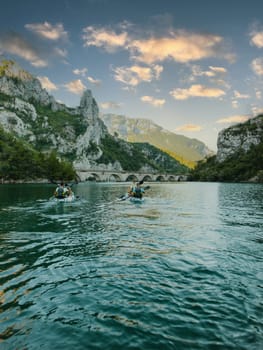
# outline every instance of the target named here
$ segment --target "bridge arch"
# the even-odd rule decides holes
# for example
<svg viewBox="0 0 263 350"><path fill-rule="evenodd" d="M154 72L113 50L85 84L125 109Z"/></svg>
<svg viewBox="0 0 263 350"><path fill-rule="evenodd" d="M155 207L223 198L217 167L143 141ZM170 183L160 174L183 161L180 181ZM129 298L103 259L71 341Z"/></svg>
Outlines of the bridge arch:
<svg viewBox="0 0 263 350"><path fill-rule="evenodd" d="M168 181L171 182L172 182L176 181L176 177L173 175L169 175L168 177Z"/></svg>
<svg viewBox="0 0 263 350"><path fill-rule="evenodd" d="M149 175L145 175L142 179L142 181L147 182L145 181L149 182L152 182L153 180L151 176Z"/></svg>
<svg viewBox="0 0 263 350"><path fill-rule="evenodd" d="M179 175L177 179L178 182L183 181L184 181L184 177Z"/></svg>
<svg viewBox="0 0 263 350"><path fill-rule="evenodd" d="M134 182L132 181L137 182L139 181L137 176L133 174L132 174L128 175L128 176L125 181L128 182Z"/></svg>
<svg viewBox="0 0 263 350"><path fill-rule="evenodd" d="M101 180L100 176L96 173L91 173L86 179L86 181L95 181L100 182Z"/></svg>
<svg viewBox="0 0 263 350"><path fill-rule="evenodd" d="M109 175L108 180L108 181L113 182L121 182L121 177L117 174L113 173Z"/></svg>
<svg viewBox="0 0 263 350"><path fill-rule="evenodd" d="M160 175L156 177L156 181L159 182L164 182L165 181L165 177L162 175Z"/></svg>

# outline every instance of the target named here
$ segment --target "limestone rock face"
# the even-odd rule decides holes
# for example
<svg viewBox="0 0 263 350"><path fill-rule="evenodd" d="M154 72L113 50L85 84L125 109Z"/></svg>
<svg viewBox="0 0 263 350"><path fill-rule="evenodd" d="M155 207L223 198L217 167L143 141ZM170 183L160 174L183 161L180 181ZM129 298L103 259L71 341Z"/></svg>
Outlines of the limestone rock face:
<svg viewBox="0 0 263 350"><path fill-rule="evenodd" d="M216 158L218 162L223 162L227 158L240 150L248 151L252 145L258 145L263 139L263 115L258 116L258 117L251 119L244 123L232 126L219 132L217 143L218 150Z"/></svg>
<svg viewBox="0 0 263 350"><path fill-rule="evenodd" d="M81 97L79 106L75 108L69 108L64 105L57 102L46 90L42 88L40 82L30 74L11 61L5 61L0 68L0 124L7 132L13 132L35 146L43 145L42 148L48 150L55 149L60 156L69 155L73 158L76 169L81 168L89 169L97 166L96 160L103 154L100 147L101 139L108 133L106 127L99 117L99 108L90 90L86 90ZM119 164L110 164L110 166L119 168ZM93 152L89 151L91 145L93 145Z"/></svg>

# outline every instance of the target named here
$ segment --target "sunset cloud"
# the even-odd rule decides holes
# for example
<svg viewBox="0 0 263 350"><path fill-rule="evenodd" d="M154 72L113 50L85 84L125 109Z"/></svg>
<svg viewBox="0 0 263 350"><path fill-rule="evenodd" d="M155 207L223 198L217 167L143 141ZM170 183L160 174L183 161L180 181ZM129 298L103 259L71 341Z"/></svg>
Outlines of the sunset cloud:
<svg viewBox="0 0 263 350"><path fill-rule="evenodd" d="M88 47L89 46L103 47L106 51L113 52L117 49L120 48L124 48L126 45L128 41L128 34L127 32L123 32L119 34L112 30L108 30L104 28L96 28L92 26L89 26L83 29L84 33L82 37L84 41L84 46Z"/></svg>
<svg viewBox="0 0 263 350"><path fill-rule="evenodd" d="M158 79L163 69L163 67L159 65L156 65L152 67L143 67L135 65L134 66L128 67L118 67L114 69L113 70L115 74L114 76L115 80L130 86L137 86L139 83L144 82L150 82L155 79Z"/></svg>
<svg viewBox="0 0 263 350"><path fill-rule="evenodd" d="M47 60L43 59L39 54L39 50L28 41L22 37L18 34L13 32L8 33L0 35L0 51L3 51L4 53L13 54L26 60L30 62L32 66L39 67L46 67L48 64Z"/></svg>
<svg viewBox="0 0 263 350"><path fill-rule="evenodd" d="M250 44L257 47L258 48L263 48L263 30L257 31L259 30L252 30L250 34Z"/></svg>
<svg viewBox="0 0 263 350"><path fill-rule="evenodd" d="M43 88L49 91L53 91L58 89L56 85L50 81L48 77L44 76L41 76L37 77L39 81L40 81Z"/></svg>
<svg viewBox="0 0 263 350"><path fill-rule="evenodd" d="M218 51L217 47L222 43L223 39L222 37L213 35L207 35L190 33L183 31L174 32L171 37L154 38L134 40L128 45L132 50L132 56L135 60L149 64L166 60L173 60L177 62L184 63L203 59L215 56Z"/></svg>
<svg viewBox="0 0 263 350"><path fill-rule="evenodd" d="M205 71L201 70L201 67L197 65L194 65L192 68L192 72L194 76L201 76L214 77L219 75L223 75L227 73L227 70L223 67L221 67L209 66L209 69Z"/></svg>
<svg viewBox="0 0 263 350"><path fill-rule="evenodd" d="M200 125L192 124L187 124L180 126L175 129L176 131L191 132L198 132L202 130L203 129Z"/></svg>
<svg viewBox="0 0 263 350"><path fill-rule="evenodd" d="M246 121L250 118L248 116L242 115L234 115L236 116L232 116L220 119L216 121L216 123L223 124L237 123L241 123Z"/></svg>
<svg viewBox="0 0 263 350"><path fill-rule="evenodd" d="M69 91L75 94L81 94L86 88L85 86L80 79L79 79L72 81L67 84L65 84L65 86L67 89Z"/></svg>
<svg viewBox="0 0 263 350"><path fill-rule="evenodd" d="M142 102L145 102L150 104L154 106L155 107L160 107L165 104L165 99L155 99L154 97L150 96L142 96L141 99Z"/></svg>
<svg viewBox="0 0 263 350"><path fill-rule="evenodd" d="M178 88L171 91L170 90L170 94L174 99L179 100L185 100L191 97L198 97L213 98L217 98L222 96L226 94L223 90L216 88L211 88L198 84L197 85L193 85L188 89L186 89Z"/></svg>
<svg viewBox="0 0 263 350"><path fill-rule="evenodd" d="M194 33L183 30L177 30L171 31L161 37L152 34L145 38L143 34L139 35L134 33L123 30L118 33L114 30L103 27L99 28L93 26L89 26L83 29L84 33L82 37L84 41L84 47L92 46L104 48L107 52L114 52L118 49L127 50L133 60L147 64L153 64L158 62L162 62L166 60L172 60L176 62L185 63L205 59L211 57L220 57L232 61L235 59L234 55L226 50L224 46L224 38L218 35Z"/></svg>
<svg viewBox="0 0 263 350"><path fill-rule="evenodd" d="M47 22L43 23L27 24L26 23L25 28L31 31L41 37L49 40L56 41L60 39L67 39L68 35L66 31L64 29L63 24L59 23L58 22L55 26Z"/></svg>

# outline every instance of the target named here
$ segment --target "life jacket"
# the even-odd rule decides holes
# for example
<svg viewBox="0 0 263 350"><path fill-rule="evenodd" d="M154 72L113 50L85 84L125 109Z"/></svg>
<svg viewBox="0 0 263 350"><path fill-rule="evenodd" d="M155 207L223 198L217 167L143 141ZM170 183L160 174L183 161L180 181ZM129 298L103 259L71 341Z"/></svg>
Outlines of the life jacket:
<svg viewBox="0 0 263 350"><path fill-rule="evenodd" d="M59 197L64 197L64 188L62 187L58 187L58 189L56 191L56 196Z"/></svg>
<svg viewBox="0 0 263 350"><path fill-rule="evenodd" d="M134 192L134 197L138 198L142 198L142 189L139 187L135 187Z"/></svg>

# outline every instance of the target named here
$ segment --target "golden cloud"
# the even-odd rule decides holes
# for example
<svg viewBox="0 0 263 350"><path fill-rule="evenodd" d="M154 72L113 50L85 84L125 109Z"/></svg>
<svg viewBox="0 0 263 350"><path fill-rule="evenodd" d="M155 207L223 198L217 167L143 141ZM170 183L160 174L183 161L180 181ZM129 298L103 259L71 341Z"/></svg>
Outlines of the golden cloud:
<svg viewBox="0 0 263 350"><path fill-rule="evenodd" d="M83 29L84 33L82 37L84 41L84 46L91 46L104 47L107 51L112 52L116 50L118 48L124 47L126 44L128 39L128 35L125 31L119 34L111 30L107 30L103 28L96 28L92 26L89 26Z"/></svg>
<svg viewBox="0 0 263 350"><path fill-rule="evenodd" d="M155 107L160 107L166 103L165 99L155 99L154 97L150 96L142 96L141 99L141 101L148 103L154 106Z"/></svg>
<svg viewBox="0 0 263 350"><path fill-rule="evenodd" d="M133 40L129 45L132 49L134 58L139 61L149 64L166 60L171 59L178 62L185 63L191 61L198 60L213 56L215 55L215 47L222 42L223 38L219 36L207 35L190 34L183 32L172 37L158 38L152 38L144 40Z"/></svg>
<svg viewBox="0 0 263 350"><path fill-rule="evenodd" d="M59 23L55 25L53 25L47 22L43 23L27 24L26 23L25 28L33 32L43 38L55 41L61 39L66 39L68 35L67 36L67 32L64 29L63 24Z"/></svg>
<svg viewBox="0 0 263 350"><path fill-rule="evenodd" d="M251 38L250 43L258 48L263 48L263 31L256 32L254 31L250 34L251 36Z"/></svg>
<svg viewBox="0 0 263 350"><path fill-rule="evenodd" d="M139 83L144 82L150 82L154 79L158 79L163 69L163 67L158 65L156 65L152 67L144 67L136 65L129 67L118 67L114 69L115 76L114 74L114 76L115 80L131 86L137 86Z"/></svg>
<svg viewBox="0 0 263 350"><path fill-rule="evenodd" d="M56 85L50 81L48 77L44 76L41 76L37 77L39 81L40 81L43 88L49 91L57 90L58 89Z"/></svg>
<svg viewBox="0 0 263 350"><path fill-rule="evenodd" d="M191 97L197 97L216 98L225 95L224 91L218 88L210 88L203 85L197 84L196 85L192 85L189 89L184 89L178 88L171 91L170 90L170 94L174 99L179 100L185 100Z"/></svg>
<svg viewBox="0 0 263 350"><path fill-rule="evenodd" d="M69 91L75 94L81 94L86 88L85 86L80 79L79 79L72 81L67 84L65 84L65 86L67 89Z"/></svg>
<svg viewBox="0 0 263 350"><path fill-rule="evenodd" d="M226 52L223 43L223 37L218 35L193 33L182 30L171 32L166 36L161 37L153 36L149 38L134 38L133 35L124 30L118 33L116 31L101 27L100 29L93 26L89 26L83 29L84 33L82 37L84 41L84 46L91 46L102 47L109 52L113 52L117 49L123 49L129 51L132 59L147 64L152 64L157 62L161 62L165 60L173 60L177 62L184 63L192 61L199 60L211 57L221 57L230 60L234 60L234 55Z"/></svg>

